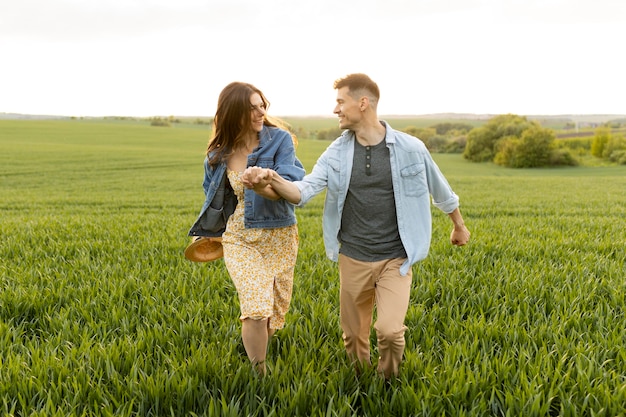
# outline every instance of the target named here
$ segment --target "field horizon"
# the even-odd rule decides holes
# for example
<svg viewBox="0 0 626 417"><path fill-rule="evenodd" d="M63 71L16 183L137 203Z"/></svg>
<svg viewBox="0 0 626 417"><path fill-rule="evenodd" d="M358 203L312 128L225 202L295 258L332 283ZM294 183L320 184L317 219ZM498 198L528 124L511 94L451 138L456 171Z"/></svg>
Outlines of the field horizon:
<svg viewBox="0 0 626 417"><path fill-rule="evenodd" d="M166 118L171 116L175 118L186 119L209 118L213 115L156 115L146 116L124 115L91 116L89 115L53 115L14 113L8 112L0 112L0 120L35 120L58 119L70 119L74 118L93 119L127 118L132 119L144 119L156 117ZM380 119L432 119L436 120L440 119L463 120L486 120L501 114L463 113L446 112L442 113L416 114L390 114L380 115ZM519 115L534 119L544 119L548 120L555 119L563 119L576 122L589 123L604 123L615 120L626 119L626 114L564 114L537 114ZM277 117L288 119L336 119L336 115L330 114L326 115L322 114L316 115L313 114L309 115L277 115Z"/></svg>

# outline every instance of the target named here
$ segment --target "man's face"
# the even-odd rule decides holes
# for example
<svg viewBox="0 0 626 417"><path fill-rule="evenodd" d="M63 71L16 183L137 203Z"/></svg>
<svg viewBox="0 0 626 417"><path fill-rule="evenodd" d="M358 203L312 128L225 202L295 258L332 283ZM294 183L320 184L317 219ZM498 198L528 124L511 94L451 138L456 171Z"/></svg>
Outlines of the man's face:
<svg viewBox="0 0 626 417"><path fill-rule="evenodd" d="M355 99L349 95L349 87L343 87L337 90L337 97L336 101L337 103L334 109L334 113L339 117L339 125L341 129L351 129L362 120L362 114L360 105L360 101Z"/></svg>

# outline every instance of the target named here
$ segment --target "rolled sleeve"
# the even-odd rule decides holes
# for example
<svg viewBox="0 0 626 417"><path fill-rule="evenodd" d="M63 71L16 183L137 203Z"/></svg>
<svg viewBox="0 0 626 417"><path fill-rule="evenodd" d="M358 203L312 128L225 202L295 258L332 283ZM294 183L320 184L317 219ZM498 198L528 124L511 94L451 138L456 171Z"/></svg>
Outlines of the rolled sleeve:
<svg viewBox="0 0 626 417"><path fill-rule="evenodd" d="M441 202L433 201L433 205L440 210L447 214L452 212L459 207L459 197L455 193L451 193L453 194L446 200Z"/></svg>

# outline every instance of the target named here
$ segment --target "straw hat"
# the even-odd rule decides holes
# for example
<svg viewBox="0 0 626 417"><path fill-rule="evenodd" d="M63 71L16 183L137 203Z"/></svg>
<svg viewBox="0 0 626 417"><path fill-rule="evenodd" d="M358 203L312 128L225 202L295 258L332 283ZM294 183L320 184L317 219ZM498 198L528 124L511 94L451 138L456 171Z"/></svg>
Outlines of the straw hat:
<svg viewBox="0 0 626 417"><path fill-rule="evenodd" d="M194 262L206 262L213 261L222 257L223 257L222 237L197 237L186 247L184 254L187 259Z"/></svg>

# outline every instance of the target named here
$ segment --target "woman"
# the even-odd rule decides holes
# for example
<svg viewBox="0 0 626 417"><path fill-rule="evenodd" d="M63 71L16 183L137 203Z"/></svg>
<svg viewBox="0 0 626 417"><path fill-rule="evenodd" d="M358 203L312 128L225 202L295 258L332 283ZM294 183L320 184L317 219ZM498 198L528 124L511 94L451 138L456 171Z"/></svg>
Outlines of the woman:
<svg viewBox="0 0 626 417"><path fill-rule="evenodd" d="M193 237L222 237L223 254L226 267L237 290L241 313L243 345L253 366L262 376L266 373L265 361L268 342L276 330L284 326L285 316L290 304L298 245L298 234L294 206L268 188L262 197L243 187L240 176L248 166L260 166L272 169L289 181L301 180L305 173L302 165L295 155L295 139L282 126L278 120L269 120L267 114L269 103L261 91L249 83L233 82L224 88L219 97L217 110L214 119L213 137L209 142L204 164L205 172L203 185L206 197L201 213L189 233Z"/></svg>

